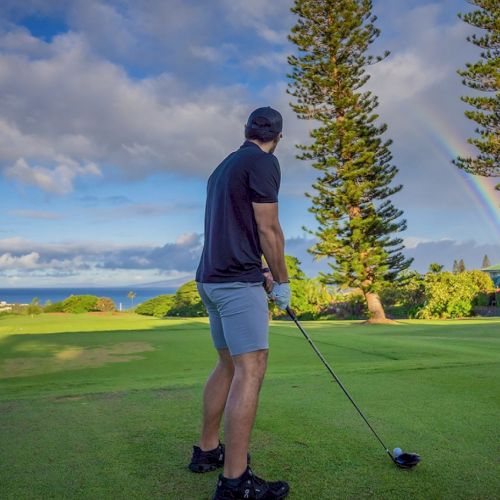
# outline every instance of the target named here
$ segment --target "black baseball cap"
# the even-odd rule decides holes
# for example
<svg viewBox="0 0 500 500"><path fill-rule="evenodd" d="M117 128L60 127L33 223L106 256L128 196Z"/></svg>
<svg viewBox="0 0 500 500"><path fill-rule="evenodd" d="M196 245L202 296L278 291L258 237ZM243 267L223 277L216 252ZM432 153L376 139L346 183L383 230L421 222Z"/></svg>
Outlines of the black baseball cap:
<svg viewBox="0 0 500 500"><path fill-rule="evenodd" d="M255 109L250 115L246 124L246 129L261 132L271 136L282 132L283 121L282 116L278 111L268 106Z"/></svg>

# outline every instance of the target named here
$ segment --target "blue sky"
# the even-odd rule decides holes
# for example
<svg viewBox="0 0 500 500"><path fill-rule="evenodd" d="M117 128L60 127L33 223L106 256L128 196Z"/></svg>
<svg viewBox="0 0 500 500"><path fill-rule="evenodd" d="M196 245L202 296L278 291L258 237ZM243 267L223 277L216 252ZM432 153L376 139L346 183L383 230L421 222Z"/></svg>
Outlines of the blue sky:
<svg viewBox="0 0 500 500"><path fill-rule="evenodd" d="M284 138L276 152L282 168L280 216L286 239L286 252L299 257L307 274L314 275L328 267L325 259L317 264L307 252L313 241L301 227L316 228L305 193L317 175L310 165L295 159L295 144L307 142L312 123L296 119L288 104L286 55L294 51L286 36L294 22L290 1L236 0L193 1L33 0L26 2L5 0L0 9L0 286L128 285L167 280L177 284L193 278L203 241L203 218L206 179L219 162L242 143L245 118L257 106L272 105L284 115ZM405 186L392 200L403 211L409 227L403 234L406 255L416 258L412 267L422 272L435 260L450 269L454 259L463 258L467 268L479 268L484 254L494 263L500 262L499 200L495 200L497 213L488 212L464 176L450 162L453 153L475 153L465 140L473 134L474 125L462 115L466 107L458 98L466 92L455 70L478 58L478 52L465 38L473 30L457 18L457 11L468 11L468 2L375 0L374 9L382 33L370 50L374 53L390 50L390 57L368 70L372 76L366 87L378 96L380 121L389 125L385 137L393 139L393 162L400 170L394 181Z"/></svg>

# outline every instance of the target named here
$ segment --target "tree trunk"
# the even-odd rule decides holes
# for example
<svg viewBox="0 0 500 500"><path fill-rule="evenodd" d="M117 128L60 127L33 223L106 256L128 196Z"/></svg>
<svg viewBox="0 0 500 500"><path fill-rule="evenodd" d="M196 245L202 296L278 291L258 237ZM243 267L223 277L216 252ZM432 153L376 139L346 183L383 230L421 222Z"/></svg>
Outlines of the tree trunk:
<svg viewBox="0 0 500 500"><path fill-rule="evenodd" d="M378 294L371 292L365 292L365 298L367 302L369 313L369 319L364 323L367 324L381 323L390 324L397 324L396 322L388 318L386 318L384 310Z"/></svg>

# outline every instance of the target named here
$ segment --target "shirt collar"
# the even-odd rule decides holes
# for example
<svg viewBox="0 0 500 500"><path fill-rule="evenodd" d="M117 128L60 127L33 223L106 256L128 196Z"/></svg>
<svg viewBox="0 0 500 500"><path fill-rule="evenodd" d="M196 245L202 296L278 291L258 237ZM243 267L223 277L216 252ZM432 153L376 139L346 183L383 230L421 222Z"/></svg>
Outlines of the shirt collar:
<svg viewBox="0 0 500 500"><path fill-rule="evenodd" d="M245 142L240 146L240 150L242 148L252 147L256 147L260 149L261 149L260 146L259 146L253 142L249 141L250 140L245 140Z"/></svg>

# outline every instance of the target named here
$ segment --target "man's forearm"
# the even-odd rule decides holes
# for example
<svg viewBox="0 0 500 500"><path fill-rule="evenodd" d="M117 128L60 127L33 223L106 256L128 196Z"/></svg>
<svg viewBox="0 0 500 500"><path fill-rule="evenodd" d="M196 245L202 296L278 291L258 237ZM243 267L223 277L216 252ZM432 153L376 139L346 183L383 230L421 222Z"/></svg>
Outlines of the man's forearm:
<svg viewBox="0 0 500 500"><path fill-rule="evenodd" d="M262 250L266 261L269 267L275 281L282 283L288 281L288 275L284 253L284 236L280 226L275 227L277 228L259 231L259 237Z"/></svg>

